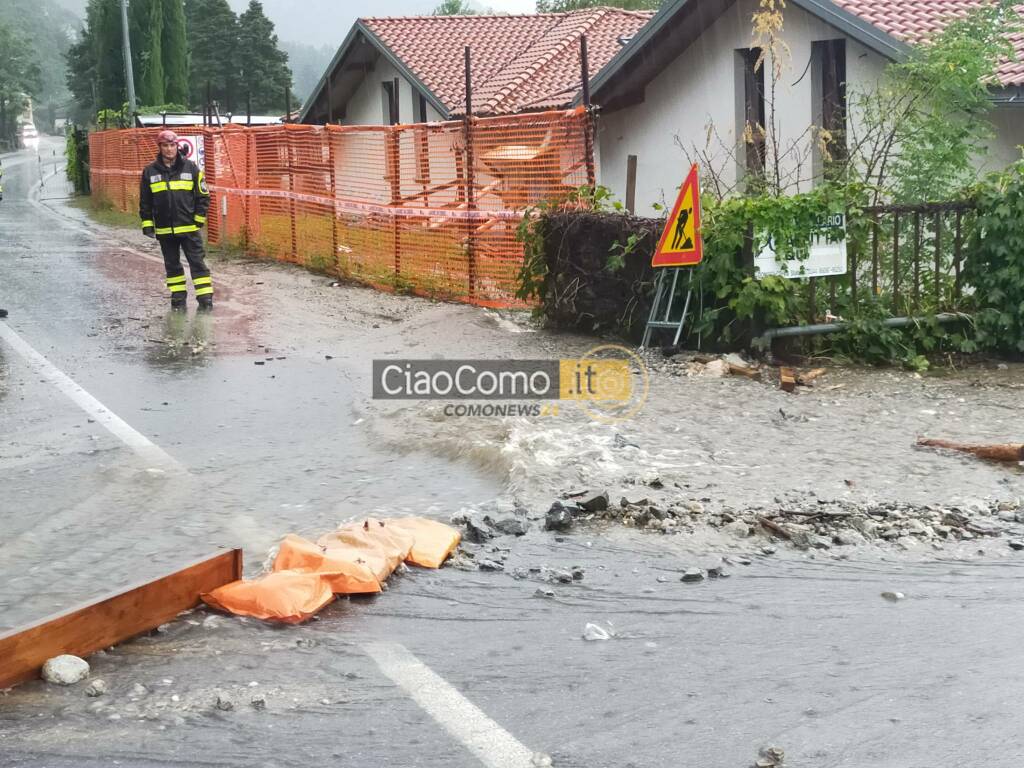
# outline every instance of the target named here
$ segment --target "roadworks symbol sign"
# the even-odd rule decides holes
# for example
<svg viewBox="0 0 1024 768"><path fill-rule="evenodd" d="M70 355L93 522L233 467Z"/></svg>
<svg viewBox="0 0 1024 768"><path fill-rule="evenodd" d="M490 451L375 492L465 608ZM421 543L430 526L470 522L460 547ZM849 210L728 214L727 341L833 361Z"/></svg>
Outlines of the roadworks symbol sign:
<svg viewBox="0 0 1024 768"><path fill-rule="evenodd" d="M702 259L702 246L700 216L700 193L698 171L698 166L694 164L680 190L679 195L654 254L652 262L652 267L670 267L691 266L699 264Z"/></svg>

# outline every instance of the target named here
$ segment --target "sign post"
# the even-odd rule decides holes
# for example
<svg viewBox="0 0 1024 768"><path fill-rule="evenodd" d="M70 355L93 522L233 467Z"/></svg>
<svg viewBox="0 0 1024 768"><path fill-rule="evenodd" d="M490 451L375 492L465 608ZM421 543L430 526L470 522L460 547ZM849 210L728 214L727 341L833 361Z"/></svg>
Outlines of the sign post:
<svg viewBox="0 0 1024 768"><path fill-rule="evenodd" d="M678 345L688 315L692 297L693 271L688 271L686 296L681 315L677 321L671 318L677 287L682 268L695 266L701 263L703 256L703 246L701 234L701 216L698 166L694 164L691 168L668 219L652 258L652 266L658 270L655 288L655 294L641 346L643 349L648 345L653 329L676 329L673 346ZM671 285L667 273L671 273Z"/></svg>

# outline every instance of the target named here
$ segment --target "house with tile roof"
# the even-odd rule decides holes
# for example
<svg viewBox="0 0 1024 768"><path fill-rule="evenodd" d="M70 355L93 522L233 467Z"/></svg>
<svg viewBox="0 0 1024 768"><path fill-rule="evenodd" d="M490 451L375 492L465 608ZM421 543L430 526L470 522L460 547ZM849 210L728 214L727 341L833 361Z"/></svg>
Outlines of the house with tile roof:
<svg viewBox="0 0 1024 768"><path fill-rule="evenodd" d="M465 114L464 47L470 46L472 62L472 110L477 116L500 115L569 107L581 91L580 38L586 34L590 72L598 72L654 15L606 7L559 14L436 16L358 19L302 110L300 123L393 124L446 120Z"/></svg>
<svg viewBox="0 0 1024 768"><path fill-rule="evenodd" d="M654 204L671 204L693 158L706 148L715 153L720 165L715 171L726 184L733 184L763 161L763 148L743 135L746 124L765 121L765 67L756 68L757 51L752 48L752 17L759 4L757 0L667 0L655 16L591 79L592 100L601 107L596 146L600 181L623 200L627 190L627 169L635 165L636 213L652 214ZM823 162L811 126L824 127L840 135L857 135L858 115L846 105L847 93L871 91L889 62L904 58L913 46L984 0L786 0L782 36L790 51L774 96L779 128L776 140L781 148L794 147L790 158L802 158L799 169L787 169L802 177L796 188L806 188L820 179ZM990 117L997 134L978 160L979 170L1001 168L1020 158L1024 135L1024 34L1012 38L1019 60L1004 63L990 92L995 107Z"/></svg>

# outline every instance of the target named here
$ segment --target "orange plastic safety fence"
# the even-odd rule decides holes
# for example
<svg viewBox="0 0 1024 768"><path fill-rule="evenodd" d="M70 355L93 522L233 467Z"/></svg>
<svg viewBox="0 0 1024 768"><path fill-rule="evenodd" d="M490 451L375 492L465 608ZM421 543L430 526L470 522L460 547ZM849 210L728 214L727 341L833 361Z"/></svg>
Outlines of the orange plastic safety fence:
<svg viewBox="0 0 1024 768"><path fill-rule="evenodd" d="M208 221L210 242L242 245L251 253L291 262L381 287L494 307L523 306L516 296L524 251L515 234L527 208L544 201L562 198L593 180L589 116L584 109L425 124L390 126L321 126L293 125L182 129L180 135L190 137L213 194ZM90 135L91 180L94 193L125 212L137 210L140 170L156 156L156 128L96 132Z"/></svg>

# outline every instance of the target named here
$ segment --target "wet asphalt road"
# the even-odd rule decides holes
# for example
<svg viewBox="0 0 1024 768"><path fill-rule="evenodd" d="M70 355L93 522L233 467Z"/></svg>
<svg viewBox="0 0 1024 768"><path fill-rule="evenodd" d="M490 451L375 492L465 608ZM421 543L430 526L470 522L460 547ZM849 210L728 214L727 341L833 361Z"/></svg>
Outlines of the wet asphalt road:
<svg viewBox="0 0 1024 768"><path fill-rule="evenodd" d="M681 569L742 545L645 535L625 530L579 532L557 539L536 529L514 544L508 566L585 567L584 581L568 585L451 569L398 576L388 592L372 600L340 601L307 626L281 629L197 611L158 634L123 645L90 661L112 692L95 701L81 691L29 683L0 698L0 766L341 765L452 766L517 765L473 755L462 734L449 732L372 660L379 643L398 642L527 749L550 754L556 766L748 766L768 743L786 749L788 766L1017 766L1024 755L1024 718L1016 705L1024 678L1019 564L1005 557L920 563L866 555L843 561L797 555L758 557L725 580L690 586L678 582ZM111 435L0 340L0 628L10 627L171 568L220 546L245 546L250 572L277 538L290 530L314 535L355 514L425 512L439 517L502 494L505 477L459 451L403 450L363 426L365 378L373 355L449 348L494 350L494 331L477 311L348 289L308 307L293 301L315 279L293 270L242 263L216 264L217 308L212 318L167 313L160 266L144 242L132 248L53 201L56 217L27 201L39 173L34 156L5 157L5 200L0 205L0 305L12 310L8 327L187 471L153 466ZM586 643L580 637L589 621L612 622L615 638ZM423 425L399 422L397 430L428 441ZM59 177L44 184L43 199L65 194ZM228 713L211 706L219 690L236 704ZM878 595L896 588L908 599L892 605ZM268 705L258 712L248 702L262 693ZM987 473L964 481L984 489ZM554 598L535 597L537 588L554 590ZM443 708L448 694L429 690Z"/></svg>

